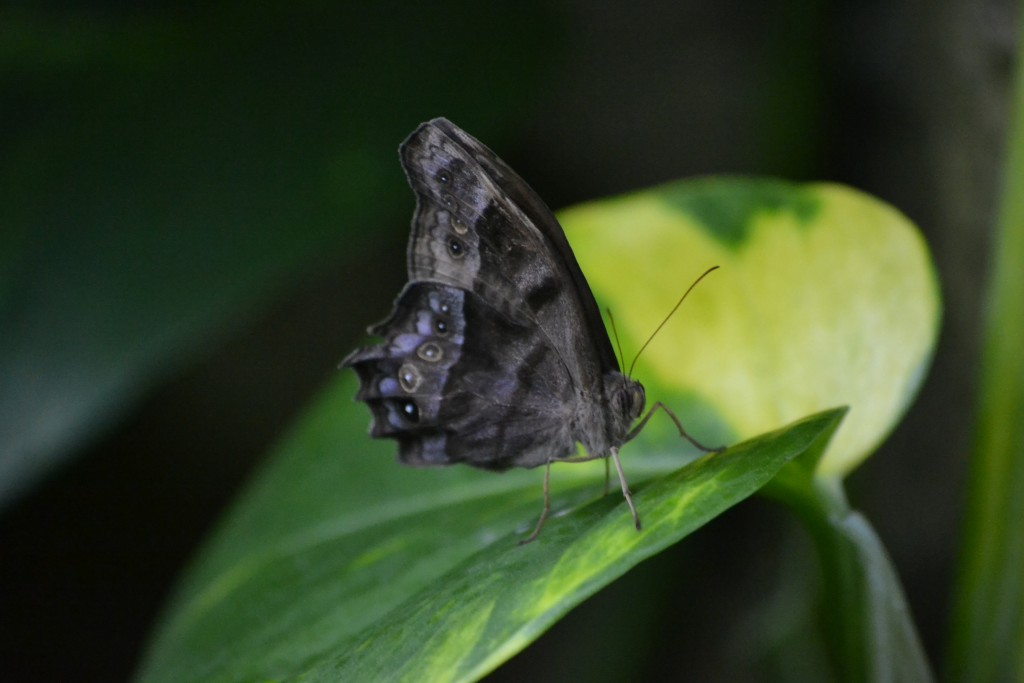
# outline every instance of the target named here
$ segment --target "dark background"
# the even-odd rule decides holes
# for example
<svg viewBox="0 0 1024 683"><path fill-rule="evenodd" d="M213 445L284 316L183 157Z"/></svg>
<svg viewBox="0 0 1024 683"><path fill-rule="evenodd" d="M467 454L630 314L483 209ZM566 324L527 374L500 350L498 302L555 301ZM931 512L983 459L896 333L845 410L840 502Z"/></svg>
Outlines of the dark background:
<svg viewBox="0 0 1024 683"><path fill-rule="evenodd" d="M990 233L997 193L1017 23L1011 2L904 1L702 1L697 2L382 3L363 9L309 2L256 11L231 3L48 3L0 8L0 153L5 182L4 245L42 229L74 268L92 268L75 235L104 235L104 220L133 206L139 234L187 235L227 216L224 239L241 245L230 264L250 260L247 235L308 230L302 249L266 267L268 284L241 288L143 365L76 437L61 444L59 461L25 480L0 514L0 676L7 680L115 681L130 677L162 602L190 556L271 444L329 379L366 324L382 316L404 279L404 245L412 203L397 162L396 144L422 120L444 114L497 150L554 208L696 174L735 173L845 182L891 202L921 227L935 255L945 300L944 324L933 369L905 422L847 483L852 503L867 514L894 558L930 657L941 668L964 489ZM494 676L495 680L625 679L799 680L790 625L802 615L771 612L783 587L814 579L813 556L801 531L782 509L762 499L744 504L587 602ZM0 305L19 335L16 288Z"/></svg>

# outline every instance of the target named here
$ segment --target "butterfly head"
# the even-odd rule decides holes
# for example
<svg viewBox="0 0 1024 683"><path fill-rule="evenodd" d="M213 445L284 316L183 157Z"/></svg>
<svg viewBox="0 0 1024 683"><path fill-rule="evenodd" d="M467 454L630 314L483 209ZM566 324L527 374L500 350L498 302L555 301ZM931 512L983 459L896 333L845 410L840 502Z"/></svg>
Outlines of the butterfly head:
<svg viewBox="0 0 1024 683"><path fill-rule="evenodd" d="M642 384L615 370L606 374L606 384L609 404L612 408L613 418L622 434L627 433L633 422L638 419L643 412L646 400L645 390Z"/></svg>

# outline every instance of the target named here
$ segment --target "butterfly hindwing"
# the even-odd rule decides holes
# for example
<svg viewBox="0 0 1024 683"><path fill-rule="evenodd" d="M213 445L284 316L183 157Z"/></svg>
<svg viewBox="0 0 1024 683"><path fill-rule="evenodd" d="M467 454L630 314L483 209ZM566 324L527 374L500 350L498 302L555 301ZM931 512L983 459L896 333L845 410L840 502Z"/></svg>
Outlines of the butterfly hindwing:
<svg viewBox="0 0 1024 683"><path fill-rule="evenodd" d="M385 337L384 343L356 351L344 363L355 368L362 382L357 398L368 403L374 416L372 436L398 438L400 459L408 464L425 465L461 462L488 469L505 469L512 466L534 466L575 452L575 441L569 428L573 396L559 359L550 347L530 343L528 330L497 314L474 292L436 283L414 282L405 286L390 317L372 329Z"/></svg>

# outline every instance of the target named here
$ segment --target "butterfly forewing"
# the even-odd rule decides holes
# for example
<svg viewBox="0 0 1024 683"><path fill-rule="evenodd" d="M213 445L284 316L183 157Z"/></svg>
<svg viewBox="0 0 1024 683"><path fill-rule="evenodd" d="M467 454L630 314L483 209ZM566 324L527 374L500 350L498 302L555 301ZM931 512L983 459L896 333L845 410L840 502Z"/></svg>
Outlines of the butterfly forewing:
<svg viewBox="0 0 1024 683"><path fill-rule="evenodd" d="M401 154L408 178L418 198L408 258L410 279L440 280L475 290L500 313L535 326L551 347L563 354L566 367L579 384L587 384L585 377L618 368L591 293L554 216L534 192L487 148L443 118L423 125L402 145Z"/></svg>
<svg viewBox="0 0 1024 683"><path fill-rule="evenodd" d="M586 280L561 227L547 205L521 177L487 147L446 119L436 119L430 123L460 145L465 155L476 163L481 175L491 181L497 189L496 196L524 218L525 222L536 228L541 238L541 249L552 262L551 269L567 280L566 287L578 306L576 322L588 331L588 348L595 353L603 370L618 370L618 364L603 324L602 317Z"/></svg>

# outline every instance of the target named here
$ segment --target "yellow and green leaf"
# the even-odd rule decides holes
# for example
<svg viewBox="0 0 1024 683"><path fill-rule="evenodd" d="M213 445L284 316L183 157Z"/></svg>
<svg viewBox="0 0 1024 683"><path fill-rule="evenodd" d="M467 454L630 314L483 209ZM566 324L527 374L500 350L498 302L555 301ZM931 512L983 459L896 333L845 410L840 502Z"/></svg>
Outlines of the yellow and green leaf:
<svg viewBox="0 0 1024 683"><path fill-rule="evenodd" d="M844 477L875 449L901 417L926 373L937 332L940 310L937 284L927 249L915 227L894 208L847 187L826 184L798 185L774 181L715 178L666 186L647 193L583 205L560 215L594 291L612 309L625 347L636 350L692 280L713 264L722 267L694 290L679 312L643 355L636 373L654 399L682 391L712 411L732 435L743 439L828 407L848 405L851 411L816 471L826 477Z"/></svg>

